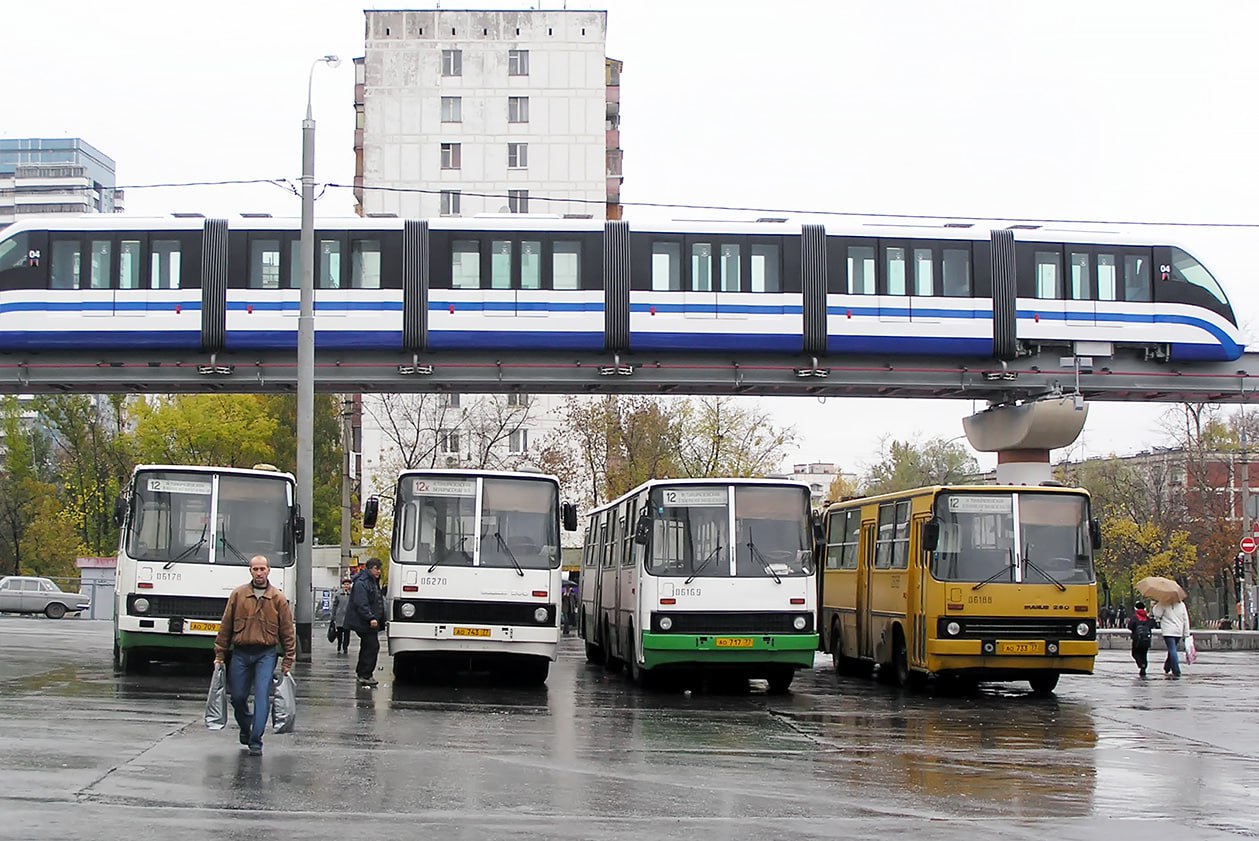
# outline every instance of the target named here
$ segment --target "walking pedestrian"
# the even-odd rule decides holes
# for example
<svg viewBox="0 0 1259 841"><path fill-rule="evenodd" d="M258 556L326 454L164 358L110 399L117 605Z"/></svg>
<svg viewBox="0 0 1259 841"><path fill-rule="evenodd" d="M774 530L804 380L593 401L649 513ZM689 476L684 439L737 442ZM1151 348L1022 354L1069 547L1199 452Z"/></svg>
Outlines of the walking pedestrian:
<svg viewBox="0 0 1259 841"><path fill-rule="evenodd" d="M334 595L331 611L331 620L336 630L337 653L348 652L351 630L345 626L346 618L349 607L352 581L348 576L341 581L341 590Z"/></svg>
<svg viewBox="0 0 1259 841"><path fill-rule="evenodd" d="M1139 669L1139 676L1145 678L1148 665L1148 654L1152 639L1153 622L1146 610L1143 602L1137 601L1134 606L1134 614L1128 622L1127 626L1131 633L1132 656Z"/></svg>
<svg viewBox="0 0 1259 841"><path fill-rule="evenodd" d="M382 560L374 558L368 560L364 568L354 577L344 625L359 636L360 650L356 666L359 687L374 687L379 683L374 677L379 651L378 635L385 623L384 602L379 583L383 568Z"/></svg>
<svg viewBox="0 0 1259 841"><path fill-rule="evenodd" d="M1174 679L1180 679L1181 675L1178 653L1178 647L1181 641L1190 631L1190 622L1186 607L1182 601L1156 603L1153 609L1153 615L1158 621L1168 653L1164 665L1164 672Z"/></svg>
<svg viewBox="0 0 1259 841"><path fill-rule="evenodd" d="M229 596L215 642L215 665L221 665L230 656L228 671L228 690L236 721L240 729L240 742L251 756L261 756L263 739L270 713L270 691L277 661L277 646L282 644L284 653L280 668L284 675L290 672L296 657L296 634L290 605L285 595L269 583L269 560L263 555L256 555L249 561L250 581L234 589ZM253 709L250 713L249 704L251 696Z"/></svg>

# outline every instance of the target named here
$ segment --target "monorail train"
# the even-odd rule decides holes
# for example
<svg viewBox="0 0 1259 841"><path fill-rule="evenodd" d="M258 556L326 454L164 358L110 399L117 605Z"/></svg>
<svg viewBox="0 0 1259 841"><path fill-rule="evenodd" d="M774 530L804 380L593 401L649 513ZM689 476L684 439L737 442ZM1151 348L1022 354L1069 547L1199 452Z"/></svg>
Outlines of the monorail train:
<svg viewBox="0 0 1259 841"><path fill-rule="evenodd" d="M1235 316L1223 289L1201 263L1177 245L1117 235L1019 227L833 226L784 222L608 222L519 216L414 220L376 218L316 221L316 349L519 351L784 353L820 356L859 353L1011 358L1047 346L1098 354L1133 351L1151 359L1234 360L1244 351ZM300 234L297 219L144 219L98 215L21 221L0 232L0 352L105 349L131 351L159 348L206 352L292 349L296 347Z"/></svg>

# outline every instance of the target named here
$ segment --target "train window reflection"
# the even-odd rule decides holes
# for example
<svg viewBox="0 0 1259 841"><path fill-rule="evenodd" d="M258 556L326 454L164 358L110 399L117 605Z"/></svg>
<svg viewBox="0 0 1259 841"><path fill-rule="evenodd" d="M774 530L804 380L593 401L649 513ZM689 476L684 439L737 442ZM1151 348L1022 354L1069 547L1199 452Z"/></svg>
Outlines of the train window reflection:
<svg viewBox="0 0 1259 841"><path fill-rule="evenodd" d="M491 289L511 289L511 270L513 245L511 241L500 241L492 241L491 248Z"/></svg>
<svg viewBox="0 0 1259 841"><path fill-rule="evenodd" d="M751 245L751 264L750 269L751 291L776 293L781 291L780 280L780 273L779 248L775 245Z"/></svg>
<svg viewBox="0 0 1259 841"><path fill-rule="evenodd" d="M712 248L710 244L704 243L698 243L692 245L691 291L701 291L705 292L712 291Z"/></svg>
<svg viewBox="0 0 1259 841"><path fill-rule="evenodd" d="M674 242L653 242L652 247L652 291L681 291L681 244Z"/></svg>
<svg viewBox="0 0 1259 841"><path fill-rule="evenodd" d="M75 240L54 240L52 244L51 289L79 289L80 268L80 257L79 242Z"/></svg>
<svg viewBox="0 0 1259 841"><path fill-rule="evenodd" d="M257 289L278 289L280 276L280 240L265 240L253 240L250 244L250 287Z"/></svg>
<svg viewBox="0 0 1259 841"><path fill-rule="evenodd" d="M0 272L23 267L28 264L29 250L29 236L23 233L17 235L10 239L0 242Z"/></svg>
<svg viewBox="0 0 1259 841"><path fill-rule="evenodd" d="M914 253L915 294L919 296L930 296L934 295L933 259L932 250L925 248L915 248Z"/></svg>
<svg viewBox="0 0 1259 841"><path fill-rule="evenodd" d="M943 296L960 297L970 297L971 293L970 258L969 250L963 249L953 249L945 248L943 252L943 269L942 274L943 288L942 292Z"/></svg>
<svg viewBox="0 0 1259 841"><path fill-rule="evenodd" d="M179 289L181 285L181 264L180 243L175 240L154 240L151 245L150 264L150 285L152 289Z"/></svg>
<svg viewBox="0 0 1259 841"><path fill-rule="evenodd" d="M134 240L123 240L120 245L119 266L120 271L119 284L119 289L141 289L141 268L142 264L141 251L141 242Z"/></svg>
<svg viewBox="0 0 1259 841"><path fill-rule="evenodd" d="M1151 300L1150 261L1148 257L1136 255L1124 255L1124 295L1126 301L1147 302Z"/></svg>
<svg viewBox="0 0 1259 841"><path fill-rule="evenodd" d="M521 289L536 290L541 288L541 243L536 241L523 241L521 245Z"/></svg>
<svg viewBox="0 0 1259 841"><path fill-rule="evenodd" d="M740 246L731 244L720 245L721 292L737 292L741 291L740 278Z"/></svg>
<svg viewBox="0 0 1259 841"><path fill-rule="evenodd" d="M847 264L848 274L848 294L875 294L875 263L874 248L865 246L850 246L848 250Z"/></svg>
<svg viewBox="0 0 1259 841"><path fill-rule="evenodd" d="M906 257L904 248L896 247L889 247L886 252L887 295L904 295L906 291Z"/></svg>
<svg viewBox="0 0 1259 841"><path fill-rule="evenodd" d="M112 284L112 243L107 240L93 240L91 244L90 285L91 289L110 289Z"/></svg>
<svg viewBox="0 0 1259 841"><path fill-rule="evenodd" d="M577 241L556 241L553 246L552 271L554 289L575 290L581 288L580 267L581 244Z"/></svg>
<svg viewBox="0 0 1259 841"><path fill-rule="evenodd" d="M1104 301L1116 301L1117 289L1117 264L1115 254L1097 254L1097 300Z"/></svg>
<svg viewBox="0 0 1259 841"><path fill-rule="evenodd" d="M1091 274L1089 262L1089 257L1088 253L1071 252L1070 257L1071 285L1071 299L1077 301L1087 301L1092 299L1092 291Z"/></svg>
<svg viewBox="0 0 1259 841"><path fill-rule="evenodd" d="M1209 271L1193 257L1180 248L1171 247L1173 275L1174 279L1184 281L1204 289L1221 303L1227 304L1227 299L1223 291Z"/></svg>
<svg viewBox="0 0 1259 841"><path fill-rule="evenodd" d="M376 240L354 240L351 245L352 288L359 289L379 289L381 285L381 243Z"/></svg>
<svg viewBox="0 0 1259 841"><path fill-rule="evenodd" d="M457 240L452 243L452 289L480 289L480 245L478 240Z"/></svg>
<svg viewBox="0 0 1259 841"><path fill-rule="evenodd" d="M1035 259L1036 298L1041 299L1053 300L1060 298L1059 287L1059 280L1061 273L1061 257L1058 252L1036 251Z"/></svg>

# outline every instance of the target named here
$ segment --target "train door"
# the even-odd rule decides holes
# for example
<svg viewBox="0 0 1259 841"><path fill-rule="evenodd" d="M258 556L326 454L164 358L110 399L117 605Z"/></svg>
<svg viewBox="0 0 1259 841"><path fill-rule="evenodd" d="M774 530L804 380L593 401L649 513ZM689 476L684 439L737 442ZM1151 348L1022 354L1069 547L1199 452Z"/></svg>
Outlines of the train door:
<svg viewBox="0 0 1259 841"><path fill-rule="evenodd" d="M1093 326L1096 322L1096 306L1094 292L1094 267L1092 257L1088 249L1078 246L1068 245L1066 250L1068 268L1065 311L1066 324L1080 326Z"/></svg>
<svg viewBox="0 0 1259 841"><path fill-rule="evenodd" d="M881 241L880 246L882 272L879 279L878 316L880 322L907 322L911 319L910 279L910 250L907 243L898 241Z"/></svg>
<svg viewBox="0 0 1259 841"><path fill-rule="evenodd" d="M713 281L717 293L715 297L716 315L719 319L732 320L748 320L748 310L743 294L751 289L750 278L745 277L749 263L747 251L741 243L724 242L716 245L716 262Z"/></svg>
<svg viewBox="0 0 1259 841"><path fill-rule="evenodd" d="M936 296L940 294L937 284L937 274L936 267L938 263L936 250L926 243L906 244L906 258L908 274L910 321L922 323L937 323L941 320L939 306Z"/></svg>
<svg viewBox="0 0 1259 841"><path fill-rule="evenodd" d="M76 234L54 234L49 238L50 264L49 285L53 292L74 290L75 294L68 299L58 295L65 303L77 305L77 315L87 318L113 317L115 304L112 277L115 268L112 239L106 235L99 238L87 237Z"/></svg>
<svg viewBox="0 0 1259 841"><path fill-rule="evenodd" d="M872 598L875 545L877 533L877 522L863 522L859 548L860 552L857 585L856 611L857 617L857 656L861 658L874 659L873 635Z"/></svg>
<svg viewBox="0 0 1259 841"><path fill-rule="evenodd" d="M684 313L687 318L707 320L716 318L718 295L716 283L717 273L715 244L711 242L697 242L687 239L688 271L686 275L683 295Z"/></svg>
<svg viewBox="0 0 1259 841"><path fill-rule="evenodd" d="M514 318L517 314L517 283L513 282L516 274L515 243L510 240L492 240L490 244L488 273L489 287L483 291L484 315L488 318Z"/></svg>
<svg viewBox="0 0 1259 841"><path fill-rule="evenodd" d="M1066 279L1063 270L1063 251L1060 245L1037 243L1034 246L1033 292L1034 302L1032 306L1031 318L1040 328L1035 335L1053 335L1054 325L1063 321L1065 316Z"/></svg>

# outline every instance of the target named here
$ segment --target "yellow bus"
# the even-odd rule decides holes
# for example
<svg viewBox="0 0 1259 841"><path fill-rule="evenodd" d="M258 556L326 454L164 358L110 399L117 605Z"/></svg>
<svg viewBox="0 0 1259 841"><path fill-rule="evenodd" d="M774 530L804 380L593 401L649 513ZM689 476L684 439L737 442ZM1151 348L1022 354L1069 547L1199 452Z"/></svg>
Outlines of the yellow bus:
<svg viewBox="0 0 1259 841"><path fill-rule="evenodd" d="M1092 552L1101 546L1099 522L1091 518L1089 497L1085 490L1051 486L938 486L834 503L824 508L819 563L822 568L819 624L821 648L832 655L838 673L853 673L877 666L881 677L902 686L919 684L932 674L978 681L1028 680L1037 694L1052 693L1061 674L1091 674L1098 648L1096 630L1097 601Z"/></svg>

